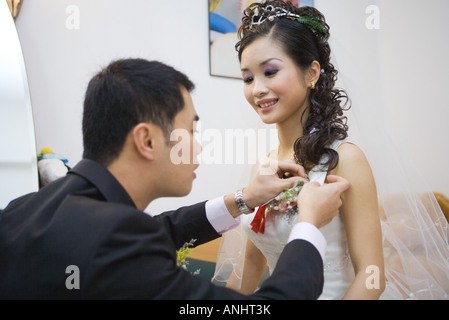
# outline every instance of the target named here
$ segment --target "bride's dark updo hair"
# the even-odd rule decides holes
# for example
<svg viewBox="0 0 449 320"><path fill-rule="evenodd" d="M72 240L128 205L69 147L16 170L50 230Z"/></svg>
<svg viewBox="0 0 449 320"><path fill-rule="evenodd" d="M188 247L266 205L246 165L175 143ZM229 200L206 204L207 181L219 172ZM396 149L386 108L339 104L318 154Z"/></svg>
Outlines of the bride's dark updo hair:
<svg viewBox="0 0 449 320"><path fill-rule="evenodd" d="M302 122L307 109L309 114L303 126L303 135L297 139L294 146L295 160L309 172L317 164L328 166L330 171L338 165L338 153L329 147L336 140L342 140L348 137L347 117L343 116L343 111L349 109L349 100L345 91L334 87L338 72L330 62L331 49L328 43L329 35L329 28L323 15L316 9L312 7L295 7L291 2L277 1L266 1L262 3L253 3L245 10L241 25L238 31L239 41L236 45L239 61L245 48L261 37L268 37L279 43L284 50L303 72L307 71L315 60L319 63L323 72L318 81L314 90L310 94L310 104L302 116ZM305 18L306 23L301 22L294 18L286 16L271 18L260 24L253 24L253 18L256 23L264 13L268 5L277 8L282 8L292 13ZM321 156L328 154L328 162L319 163ZM267 13L267 19L271 14Z"/></svg>

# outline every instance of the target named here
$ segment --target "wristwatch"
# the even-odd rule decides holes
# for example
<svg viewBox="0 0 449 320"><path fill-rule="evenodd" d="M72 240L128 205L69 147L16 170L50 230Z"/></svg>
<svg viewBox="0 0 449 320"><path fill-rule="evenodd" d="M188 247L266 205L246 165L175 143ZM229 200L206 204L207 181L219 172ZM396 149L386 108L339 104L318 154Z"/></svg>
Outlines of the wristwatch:
<svg viewBox="0 0 449 320"><path fill-rule="evenodd" d="M243 189L240 190L238 190L235 194L235 198L234 196L235 201L238 206L239 209L242 214L248 214L254 212L254 209L252 209L248 208L248 207L244 201L243 196Z"/></svg>

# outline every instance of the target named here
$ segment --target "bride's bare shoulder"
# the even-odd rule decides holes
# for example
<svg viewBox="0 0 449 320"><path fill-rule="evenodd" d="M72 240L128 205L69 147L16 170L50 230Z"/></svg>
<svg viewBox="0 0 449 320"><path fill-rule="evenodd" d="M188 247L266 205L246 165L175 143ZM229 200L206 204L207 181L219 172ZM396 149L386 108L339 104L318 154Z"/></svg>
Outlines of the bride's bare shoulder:
<svg viewBox="0 0 449 320"><path fill-rule="evenodd" d="M337 149L339 159L337 167L333 170L332 174L340 175L345 176L348 174L350 175L359 173L364 172L371 169L370 165L362 149L358 146L352 143L347 142L340 145Z"/></svg>
<svg viewBox="0 0 449 320"><path fill-rule="evenodd" d="M361 148L354 144L349 142L345 142L340 145L337 149L337 151L339 155L339 162L341 162L345 164L353 164L361 161L365 162L366 160L367 162L365 154Z"/></svg>

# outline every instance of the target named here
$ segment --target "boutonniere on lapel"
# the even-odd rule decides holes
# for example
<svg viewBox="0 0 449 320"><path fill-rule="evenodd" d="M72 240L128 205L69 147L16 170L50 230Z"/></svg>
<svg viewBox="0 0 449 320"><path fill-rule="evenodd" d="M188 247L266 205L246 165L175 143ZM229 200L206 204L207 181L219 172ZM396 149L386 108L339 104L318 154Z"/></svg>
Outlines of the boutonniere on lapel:
<svg viewBox="0 0 449 320"><path fill-rule="evenodd" d="M193 246L196 241L196 239L192 239L190 242L186 242L180 249L176 251L177 257L177 266L182 268L187 271L188 271L188 267L189 261L186 260L188 256L191 252L193 250ZM197 269L196 271L191 274L196 275L200 274L200 269Z"/></svg>

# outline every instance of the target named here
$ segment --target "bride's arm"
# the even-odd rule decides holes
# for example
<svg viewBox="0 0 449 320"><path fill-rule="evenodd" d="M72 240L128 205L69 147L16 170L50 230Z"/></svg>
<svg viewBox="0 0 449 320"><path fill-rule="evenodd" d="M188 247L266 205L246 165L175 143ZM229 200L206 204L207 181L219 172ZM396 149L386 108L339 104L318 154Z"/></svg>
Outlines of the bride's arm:
<svg viewBox="0 0 449 320"><path fill-rule="evenodd" d="M241 286L241 288L234 288L230 285L227 285L227 287L234 289L243 294L248 295L254 293L258 286L266 268L267 262L263 254L259 250L252 242L250 239L247 239L247 243L244 264ZM229 283L234 283L231 278ZM233 277L234 273L230 276Z"/></svg>
<svg viewBox="0 0 449 320"><path fill-rule="evenodd" d="M385 288L384 266L381 229L378 211L378 202L376 186L370 166L364 154L357 146L347 143L339 147L338 152L340 157L339 164L334 173L341 176L350 182L351 188L342 194L342 205L341 210L348 240L349 251L355 273L355 278L343 299L359 300L366 299L378 299Z"/></svg>

